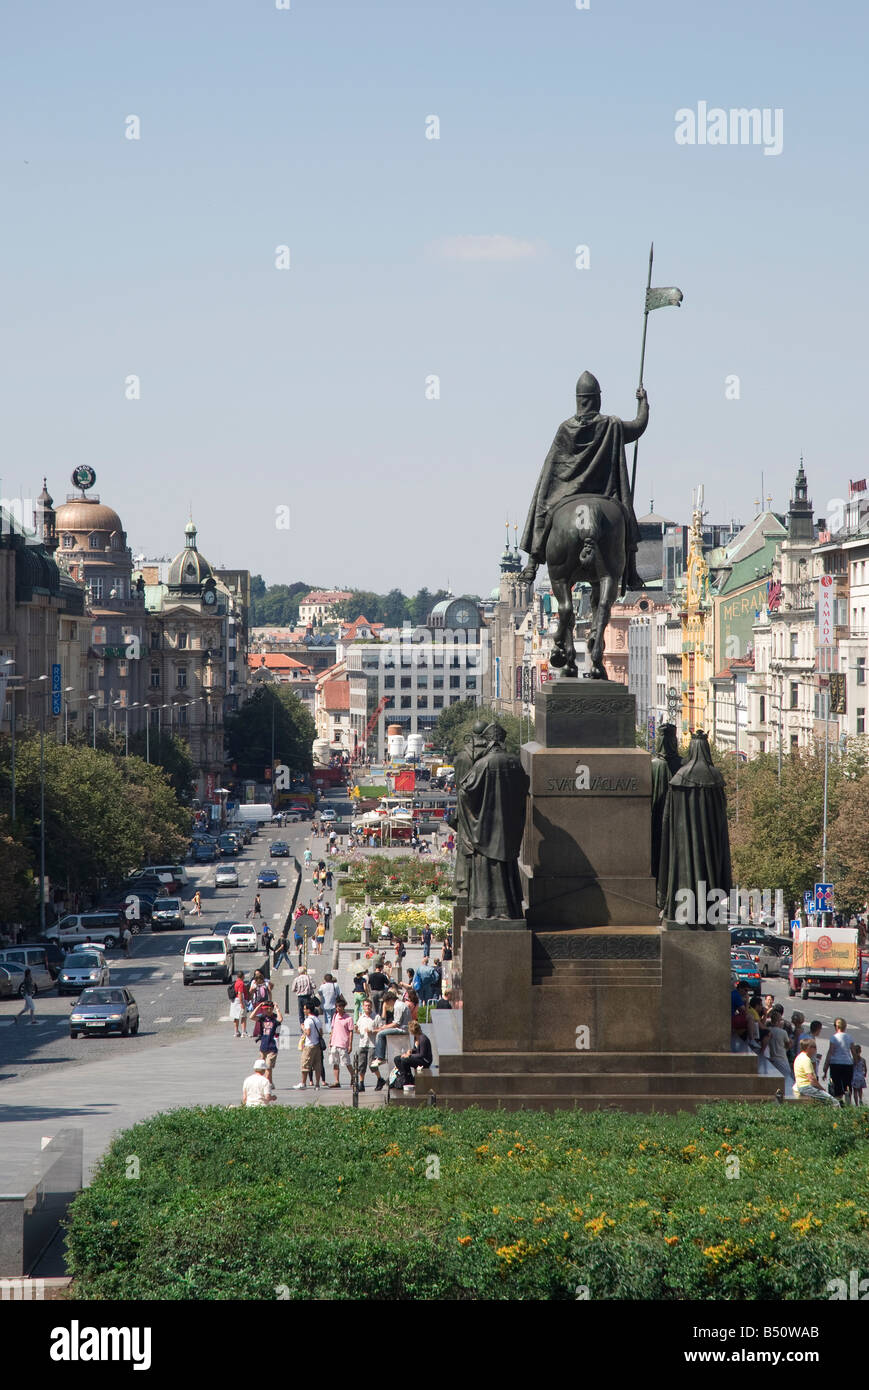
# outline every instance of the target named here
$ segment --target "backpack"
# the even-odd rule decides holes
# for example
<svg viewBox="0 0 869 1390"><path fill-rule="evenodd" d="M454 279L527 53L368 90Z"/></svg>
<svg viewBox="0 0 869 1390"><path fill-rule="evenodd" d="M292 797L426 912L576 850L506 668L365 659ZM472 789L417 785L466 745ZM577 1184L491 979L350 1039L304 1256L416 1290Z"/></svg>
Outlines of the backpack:
<svg viewBox="0 0 869 1390"><path fill-rule="evenodd" d="M227 995L231 1002L235 1002L236 994L235 987L234 983L230 983L227 987Z"/></svg>

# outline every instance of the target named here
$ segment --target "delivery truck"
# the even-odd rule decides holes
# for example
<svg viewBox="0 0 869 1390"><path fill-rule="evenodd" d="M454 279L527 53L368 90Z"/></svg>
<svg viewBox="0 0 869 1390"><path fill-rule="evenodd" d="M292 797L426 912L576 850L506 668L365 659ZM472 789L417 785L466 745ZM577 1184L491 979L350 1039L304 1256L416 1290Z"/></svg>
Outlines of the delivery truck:
<svg viewBox="0 0 869 1390"><path fill-rule="evenodd" d="M789 971L789 995L793 998L798 992L804 1001L812 994L826 995L840 999L853 999L860 988L860 961L857 929L801 925L794 928L792 961Z"/></svg>

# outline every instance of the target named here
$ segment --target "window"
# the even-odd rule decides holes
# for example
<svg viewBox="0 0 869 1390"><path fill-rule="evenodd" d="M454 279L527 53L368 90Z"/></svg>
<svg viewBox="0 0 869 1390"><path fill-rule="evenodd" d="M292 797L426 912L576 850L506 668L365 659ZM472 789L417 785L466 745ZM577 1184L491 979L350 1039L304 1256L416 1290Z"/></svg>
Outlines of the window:
<svg viewBox="0 0 869 1390"><path fill-rule="evenodd" d="M856 685L866 685L866 657L858 657L856 661Z"/></svg>
<svg viewBox="0 0 869 1390"><path fill-rule="evenodd" d="M759 722L762 724L766 722L766 697L761 694L759 702Z"/></svg>
<svg viewBox="0 0 869 1390"><path fill-rule="evenodd" d="M177 633L177 646L180 651L188 648L188 635L186 631Z"/></svg>
<svg viewBox="0 0 869 1390"><path fill-rule="evenodd" d="M475 690L477 685L477 678L474 676L470 676L466 678L466 689L471 690ZM534 673L532 668L532 678Z"/></svg>
<svg viewBox="0 0 869 1390"><path fill-rule="evenodd" d="M159 667L153 666L150 670L150 687L154 689L159 689L161 681L160 676L160 671Z"/></svg>
<svg viewBox="0 0 869 1390"><path fill-rule="evenodd" d="M103 581L102 577L98 576L89 580L89 585L92 602L102 602L103 594Z"/></svg>
<svg viewBox="0 0 869 1390"><path fill-rule="evenodd" d="M436 690L440 689L442 690L444 686L444 680L443 676L434 676L433 679L433 688Z"/></svg>
<svg viewBox="0 0 869 1390"><path fill-rule="evenodd" d="M410 689L412 685L412 681L410 676L402 676L400 679L400 683L401 689Z"/></svg>
<svg viewBox="0 0 869 1390"><path fill-rule="evenodd" d="M860 735L865 733L865 707L857 707L856 712L856 733Z"/></svg>
<svg viewBox="0 0 869 1390"><path fill-rule="evenodd" d="M799 745L799 738L797 734L791 734L790 739L791 750L793 751L798 749Z"/></svg>
<svg viewBox="0 0 869 1390"><path fill-rule="evenodd" d="M401 709L407 709L411 708L412 702L412 697L409 695L401 695Z"/></svg>
<svg viewBox="0 0 869 1390"><path fill-rule="evenodd" d="M435 695L432 702L435 709L441 709L443 706L443 701L444 697L441 695Z"/></svg>
<svg viewBox="0 0 869 1390"><path fill-rule="evenodd" d="M458 676L450 676L449 681L450 689L459 689L461 682L461 678Z"/></svg>
<svg viewBox="0 0 869 1390"><path fill-rule="evenodd" d="M428 700L427 696L419 696L417 702L418 708L423 709L427 708L428 704Z"/></svg>
<svg viewBox="0 0 869 1390"><path fill-rule="evenodd" d="M387 675L384 679L384 685L385 689L395 689L395 675Z"/></svg>
<svg viewBox="0 0 869 1390"><path fill-rule="evenodd" d="M113 533L111 539L111 548L117 550L121 548L121 538L117 533Z"/></svg>
<svg viewBox="0 0 869 1390"><path fill-rule="evenodd" d="M450 698L450 705L453 705L459 702L460 698L458 695L451 695Z"/></svg>
<svg viewBox="0 0 869 1390"><path fill-rule="evenodd" d="M188 710L186 706L181 706L178 711L178 722L180 726L186 726L188 723Z"/></svg>
<svg viewBox="0 0 869 1390"><path fill-rule="evenodd" d="M89 548L93 550L103 549L102 541L100 535L96 533L92 533L89 537Z"/></svg>
<svg viewBox="0 0 869 1390"><path fill-rule="evenodd" d="M177 687L180 689L186 689L188 684L188 669L186 665L182 665L177 667Z"/></svg>
<svg viewBox="0 0 869 1390"><path fill-rule="evenodd" d="M160 648L160 633L157 631L152 631L150 635L150 646L152 650L156 650Z"/></svg>
<svg viewBox="0 0 869 1390"><path fill-rule="evenodd" d="M799 686L797 682L790 682L790 709L797 709L799 706Z"/></svg>
<svg viewBox="0 0 869 1390"><path fill-rule="evenodd" d="M798 657L798 632L790 632L790 656L792 659Z"/></svg>
<svg viewBox="0 0 869 1390"><path fill-rule="evenodd" d="M63 548L68 549L74 548L75 540L74 536L66 533L63 537Z"/></svg>
<svg viewBox="0 0 869 1390"><path fill-rule="evenodd" d="M428 677L425 675L420 675L417 679L418 688L421 690L428 688Z"/></svg>

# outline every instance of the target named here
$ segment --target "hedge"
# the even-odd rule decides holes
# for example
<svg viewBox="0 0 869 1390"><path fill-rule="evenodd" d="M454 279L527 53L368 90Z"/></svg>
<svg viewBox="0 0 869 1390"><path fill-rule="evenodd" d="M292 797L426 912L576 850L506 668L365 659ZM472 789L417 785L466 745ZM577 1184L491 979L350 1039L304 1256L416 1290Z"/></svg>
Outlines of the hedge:
<svg viewBox="0 0 869 1390"><path fill-rule="evenodd" d="M71 1206L67 1235L74 1296L90 1299L497 1299L814 1299L828 1297L827 1281L868 1274L869 1111L795 1104L721 1104L674 1116L589 1112L446 1112L431 1108L182 1109L159 1115L115 1138L92 1183ZM138 1158L138 1179L124 1176Z"/></svg>

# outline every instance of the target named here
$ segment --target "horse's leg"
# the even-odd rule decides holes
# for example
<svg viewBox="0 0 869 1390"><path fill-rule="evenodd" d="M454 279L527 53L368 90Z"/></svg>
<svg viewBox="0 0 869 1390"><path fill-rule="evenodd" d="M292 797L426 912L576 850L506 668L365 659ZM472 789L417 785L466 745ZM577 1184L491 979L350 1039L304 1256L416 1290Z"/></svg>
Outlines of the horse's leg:
<svg viewBox="0 0 869 1390"><path fill-rule="evenodd" d="M553 592L558 604L559 619L554 643L554 647L550 660L551 664L557 668L562 667L568 668L566 673L570 674L569 668L572 661L575 675L575 654L572 641L573 609L570 585L566 579L554 577L550 571L550 580Z"/></svg>
<svg viewBox="0 0 869 1390"><path fill-rule="evenodd" d="M604 634L610 619L613 602L615 598L620 575L605 574L600 580L599 591L599 600L595 610L592 626L594 640L591 646L592 678L599 679L607 679L607 674L602 660L603 656Z"/></svg>
<svg viewBox="0 0 869 1390"><path fill-rule="evenodd" d="M589 634L586 645L590 654L594 646L595 638L595 630L596 618L600 601L600 583L596 579L590 582L591 612L591 618L589 626Z"/></svg>

